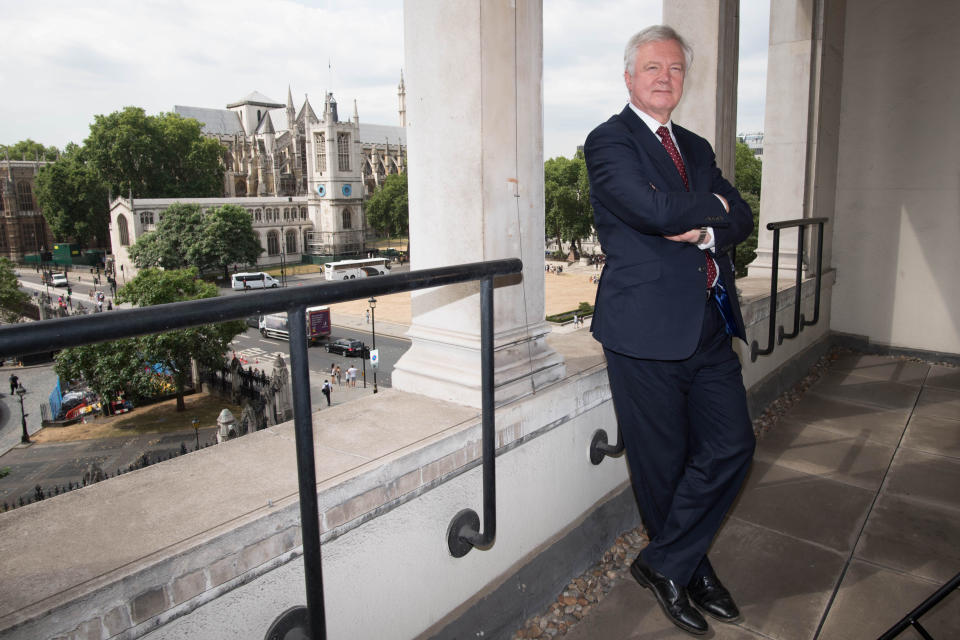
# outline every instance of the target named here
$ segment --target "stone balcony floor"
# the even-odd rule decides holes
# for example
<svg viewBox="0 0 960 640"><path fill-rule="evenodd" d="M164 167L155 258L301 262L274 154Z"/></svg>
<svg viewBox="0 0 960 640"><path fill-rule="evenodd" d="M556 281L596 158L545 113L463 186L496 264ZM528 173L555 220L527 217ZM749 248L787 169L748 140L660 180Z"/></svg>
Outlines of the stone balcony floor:
<svg viewBox="0 0 960 640"><path fill-rule="evenodd" d="M878 356L850 355L841 357L759 442L754 465L745 487L710 552L711 561L741 607L742 621L734 625L712 621L706 639L857 640L877 638L960 570L960 369ZM665 619L650 593L631 580L621 580L565 638L572 640L625 640L691 638ZM922 626L937 640L960 638L960 593L955 591L921 619ZM910 628L898 637L911 640L922 636Z"/></svg>

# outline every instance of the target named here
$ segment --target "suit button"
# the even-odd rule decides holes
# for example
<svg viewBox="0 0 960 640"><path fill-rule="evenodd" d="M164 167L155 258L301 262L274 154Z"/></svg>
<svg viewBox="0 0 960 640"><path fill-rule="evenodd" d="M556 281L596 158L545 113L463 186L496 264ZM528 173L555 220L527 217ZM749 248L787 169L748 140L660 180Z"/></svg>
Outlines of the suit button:
<svg viewBox="0 0 960 640"><path fill-rule="evenodd" d="M705 269L705 267L701 266L702 267L698 267L698 272L703 273L704 273Z"/></svg>

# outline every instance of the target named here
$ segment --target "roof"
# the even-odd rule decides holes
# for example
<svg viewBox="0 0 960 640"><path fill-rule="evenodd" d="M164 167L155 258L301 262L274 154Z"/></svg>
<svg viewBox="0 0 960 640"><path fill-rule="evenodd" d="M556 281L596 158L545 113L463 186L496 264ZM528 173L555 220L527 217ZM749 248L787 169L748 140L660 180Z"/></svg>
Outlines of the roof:
<svg viewBox="0 0 960 640"><path fill-rule="evenodd" d="M305 114L309 120L310 119L315 122L319 122L319 119L316 115L309 101L308 97L305 97L305 101L295 119L299 122Z"/></svg>
<svg viewBox="0 0 960 640"><path fill-rule="evenodd" d="M194 118L202 124L203 133L211 135L224 135L245 134L237 113L226 109L216 109L175 105L174 112L186 118Z"/></svg>
<svg viewBox="0 0 960 640"><path fill-rule="evenodd" d="M275 131L269 111L264 116L259 125L257 129L257 133L266 134L275 134Z"/></svg>
<svg viewBox="0 0 960 640"><path fill-rule="evenodd" d="M237 101L227 105L227 109L249 104L249 105L266 107L271 108L282 108L286 105L277 102L262 94L256 91L254 91Z"/></svg>
<svg viewBox="0 0 960 640"><path fill-rule="evenodd" d="M406 132L403 127L386 125L368 124L361 122L359 125L359 139L362 143L385 144L385 143L406 145Z"/></svg>

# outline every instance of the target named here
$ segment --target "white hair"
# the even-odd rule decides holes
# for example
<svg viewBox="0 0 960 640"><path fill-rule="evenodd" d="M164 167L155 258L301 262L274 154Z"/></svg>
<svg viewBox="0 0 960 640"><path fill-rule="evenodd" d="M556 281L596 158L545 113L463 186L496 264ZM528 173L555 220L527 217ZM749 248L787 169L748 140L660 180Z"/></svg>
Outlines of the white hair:
<svg viewBox="0 0 960 640"><path fill-rule="evenodd" d="M689 70L693 57L693 50L686 42L672 27L665 25L653 25L642 30L634 35L629 39L624 52L625 71L633 77L637 50L647 43L673 40L679 44L684 52L685 62L685 68Z"/></svg>

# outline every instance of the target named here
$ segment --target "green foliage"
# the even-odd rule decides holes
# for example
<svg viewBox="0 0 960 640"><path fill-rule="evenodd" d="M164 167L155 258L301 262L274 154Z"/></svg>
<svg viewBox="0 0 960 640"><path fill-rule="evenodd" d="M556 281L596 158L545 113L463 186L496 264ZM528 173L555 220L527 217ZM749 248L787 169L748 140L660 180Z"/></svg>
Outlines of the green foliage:
<svg viewBox="0 0 960 640"><path fill-rule="evenodd" d="M155 231L145 234L129 249L131 258L138 268L159 267L165 269L183 269L193 266L202 271L215 268L222 269L226 278L229 265L237 263L253 265L263 250L256 238L250 217L244 208L234 205L227 205L212 209L204 214L198 204L175 203L164 211Z"/></svg>
<svg viewBox="0 0 960 640"><path fill-rule="evenodd" d="M203 226L203 212L198 204L174 203L163 212L162 219L156 224L156 230L141 236L129 251L131 259L138 268L159 267L163 269L182 269L195 265L195 249L200 243Z"/></svg>
<svg viewBox="0 0 960 640"><path fill-rule="evenodd" d="M736 147L735 162L735 186L752 210L754 222L754 227L750 236L736 247L735 260L735 273L738 278L747 275L747 266L755 259L758 240L760 204L760 195L762 171L762 164L745 143L738 142Z"/></svg>
<svg viewBox="0 0 960 640"><path fill-rule="evenodd" d="M8 154L11 161L18 160L31 160L51 161L56 160L59 152L55 146L45 147L43 145L28 138L12 145L4 145L0 144L0 158L6 158Z"/></svg>
<svg viewBox="0 0 960 640"><path fill-rule="evenodd" d="M409 233L408 183L406 173L388 175L383 183L374 192L365 204L366 218L369 225L380 232L385 232L391 237Z"/></svg>
<svg viewBox="0 0 960 640"><path fill-rule="evenodd" d="M0 315L4 322L12 323L19 321L21 308L30 301L30 296L20 289L20 284L14 271L13 264L6 258L0 258Z"/></svg>
<svg viewBox="0 0 960 640"><path fill-rule="evenodd" d="M221 195L223 186L222 145L214 139L202 137L200 123L194 119L184 118L174 113L164 113L157 116L147 116L142 108L127 107L122 111L96 116L84 145L91 162L106 185L114 194L126 196L130 191L135 197L146 198L167 197L186 198L213 197Z"/></svg>
<svg viewBox="0 0 960 640"><path fill-rule="evenodd" d="M582 239L589 237L592 231L593 211L589 201L589 182L585 163L582 152L577 152L573 159L563 157L551 158L544 163L545 179L545 225L547 233L556 240L559 247L563 240L577 246Z"/></svg>
<svg viewBox="0 0 960 640"><path fill-rule="evenodd" d="M211 210L204 215L198 241L188 252L194 258L192 263L204 270L210 268L222 268L224 276L227 279L229 266L233 264L254 264L263 250L256 237L249 213L242 207L228 204Z"/></svg>
<svg viewBox="0 0 960 640"><path fill-rule="evenodd" d="M82 379L104 397L113 397L120 389L130 397L145 397L156 390L154 376L144 367L157 364L170 372L177 399L178 412L184 410L183 393L190 378L191 358L210 368L220 366L230 341L246 329L241 321L229 321L105 343L67 349L58 354L56 370L64 379ZM147 268L140 271L137 276L118 291L116 302L131 302L141 307L217 296L217 286L197 279L196 269L166 270Z"/></svg>
<svg viewBox="0 0 960 640"><path fill-rule="evenodd" d="M106 246L108 242L108 227L109 217L107 189L100 180L94 168L87 160L84 150L74 144L69 144L60 160L42 168L36 180L36 194L39 205L47 222L56 238L74 241L86 246L95 245Z"/></svg>
<svg viewBox="0 0 960 640"><path fill-rule="evenodd" d="M574 314L583 317L592 315L594 311L594 306L587 302L580 302L577 309L568 311L553 315L546 316L546 322L564 323L573 319Z"/></svg>

